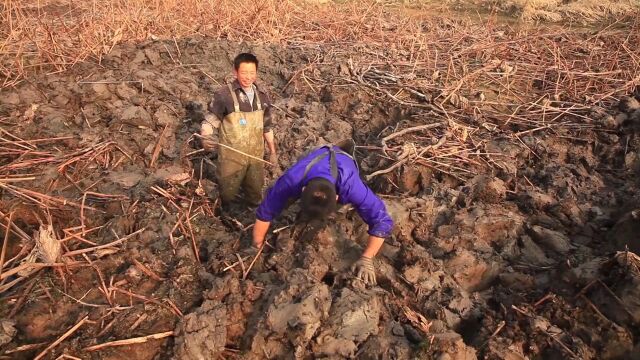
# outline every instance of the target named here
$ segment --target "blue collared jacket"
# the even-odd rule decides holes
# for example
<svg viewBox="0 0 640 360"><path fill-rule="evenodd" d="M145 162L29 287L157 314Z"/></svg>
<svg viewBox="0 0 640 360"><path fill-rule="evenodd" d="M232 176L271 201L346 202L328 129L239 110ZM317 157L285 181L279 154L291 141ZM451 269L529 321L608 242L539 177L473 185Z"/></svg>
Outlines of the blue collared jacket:
<svg viewBox="0 0 640 360"><path fill-rule="evenodd" d="M260 221L270 222L282 212L290 199L296 200L300 198L303 189L312 178L321 177L335 184L339 204L352 204L360 216L369 227L368 234L374 236L384 238L390 236L393 226L393 222L386 209L384 204L360 178L358 168L354 160L346 154L340 152L339 147L334 147L336 156L335 156L338 173L338 180L332 176L330 161L330 156L326 156L307 170L308 164L321 154L330 152L326 146L314 150L297 162L286 171L267 192L265 197L257 210L256 216Z"/></svg>

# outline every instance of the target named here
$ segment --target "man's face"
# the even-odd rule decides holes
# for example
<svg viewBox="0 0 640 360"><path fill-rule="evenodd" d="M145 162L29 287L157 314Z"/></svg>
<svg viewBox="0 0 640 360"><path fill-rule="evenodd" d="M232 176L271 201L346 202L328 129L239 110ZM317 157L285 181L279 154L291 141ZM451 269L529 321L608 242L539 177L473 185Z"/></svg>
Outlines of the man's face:
<svg viewBox="0 0 640 360"><path fill-rule="evenodd" d="M246 63L242 62L237 70L234 69L234 73L238 81L243 88L248 88L256 81L257 75L257 69L255 63Z"/></svg>

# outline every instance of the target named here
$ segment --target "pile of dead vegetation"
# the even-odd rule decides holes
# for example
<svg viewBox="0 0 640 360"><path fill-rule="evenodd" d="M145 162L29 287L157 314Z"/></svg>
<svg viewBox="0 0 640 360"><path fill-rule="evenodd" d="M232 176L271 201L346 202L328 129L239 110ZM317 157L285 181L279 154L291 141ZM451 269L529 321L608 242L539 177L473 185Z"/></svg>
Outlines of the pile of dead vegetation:
<svg viewBox="0 0 640 360"><path fill-rule="evenodd" d="M17 85L37 73L55 74L84 62L101 62L117 44L162 39L169 40L166 51L180 58L180 50L176 41L186 37L202 36L236 42L249 41L278 44L340 42L390 42L388 30L394 30L396 38L412 36L420 30L411 19L377 1L367 0L322 3L298 0L263 0L258 3L214 0L190 0L186 1L164 0L151 2L110 0L110 1L70 3L58 0L8 2L0 7L0 38L4 39L0 52L0 88ZM245 27L237 24L250 24Z"/></svg>
<svg viewBox="0 0 640 360"><path fill-rule="evenodd" d="M619 1L615 0L598 1L592 0L573 0L569 1L553 0L496 0L466 1L454 1L456 9L466 6L479 6L487 10L518 18L526 22L551 22L584 25L606 22L617 22L624 19L634 19L640 10L640 6L636 1L630 0Z"/></svg>

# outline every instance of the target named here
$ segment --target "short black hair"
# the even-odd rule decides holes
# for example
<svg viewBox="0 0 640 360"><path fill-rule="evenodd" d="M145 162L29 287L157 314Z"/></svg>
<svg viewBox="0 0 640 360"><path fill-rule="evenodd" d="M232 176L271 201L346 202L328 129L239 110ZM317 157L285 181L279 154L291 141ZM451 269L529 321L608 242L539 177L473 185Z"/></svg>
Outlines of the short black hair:
<svg viewBox="0 0 640 360"><path fill-rule="evenodd" d="M239 69L241 63L251 63L255 64L257 70L259 62L256 56L250 53L239 53L235 58L233 62L234 67L235 71Z"/></svg>
<svg viewBox="0 0 640 360"><path fill-rule="evenodd" d="M336 193L336 189L334 184L326 179L317 177L310 180L305 187L301 195L301 209L303 218L307 220L317 219L320 220L324 220L335 211L337 206Z"/></svg>

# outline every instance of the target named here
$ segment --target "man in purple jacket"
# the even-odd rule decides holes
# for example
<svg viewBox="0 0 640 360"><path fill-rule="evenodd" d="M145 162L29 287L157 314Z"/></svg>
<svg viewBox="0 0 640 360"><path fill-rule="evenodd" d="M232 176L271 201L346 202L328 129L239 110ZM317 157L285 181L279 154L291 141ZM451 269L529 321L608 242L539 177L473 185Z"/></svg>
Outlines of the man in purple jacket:
<svg viewBox="0 0 640 360"><path fill-rule="evenodd" d="M383 203L363 182L360 178L357 165L352 156L336 145L328 145L313 150L288 169L267 192L266 196L257 209L256 220L253 231L253 245L258 248L262 246L271 221L283 211L290 199L301 199L301 214L308 219L324 219L336 209L336 203L352 204L369 228L368 244L361 257L352 268L358 278L371 285L376 283L373 257L377 254L385 239L391 234L393 223Z"/></svg>

